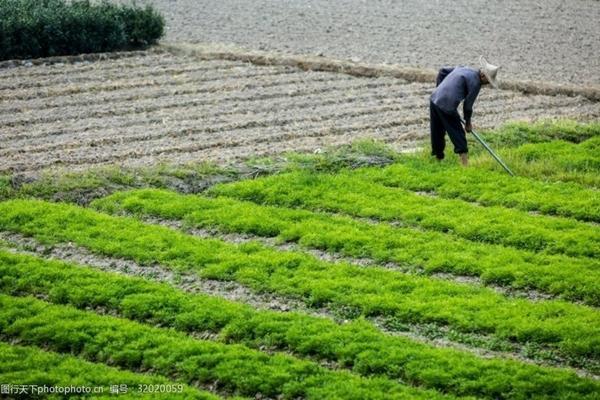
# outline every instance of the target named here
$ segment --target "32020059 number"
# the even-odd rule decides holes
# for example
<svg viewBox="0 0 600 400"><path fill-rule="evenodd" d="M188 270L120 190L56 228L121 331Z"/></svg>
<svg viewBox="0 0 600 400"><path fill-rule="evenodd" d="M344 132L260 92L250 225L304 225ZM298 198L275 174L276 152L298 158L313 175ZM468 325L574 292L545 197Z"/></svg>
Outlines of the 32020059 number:
<svg viewBox="0 0 600 400"><path fill-rule="evenodd" d="M179 393L183 392L183 384L138 384L138 392L143 393Z"/></svg>

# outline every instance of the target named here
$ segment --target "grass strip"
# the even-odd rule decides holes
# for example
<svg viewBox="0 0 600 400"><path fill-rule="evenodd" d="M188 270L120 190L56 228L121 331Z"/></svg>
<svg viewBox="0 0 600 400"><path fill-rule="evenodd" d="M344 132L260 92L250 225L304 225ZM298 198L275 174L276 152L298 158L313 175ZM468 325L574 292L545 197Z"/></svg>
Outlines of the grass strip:
<svg viewBox="0 0 600 400"><path fill-rule="evenodd" d="M583 301L591 305L600 306L600 263L587 259L583 260L559 255L541 255L526 251L501 246L469 242L441 233L401 227L395 228L385 224L372 224L341 216L333 216L307 211L268 206L227 198L210 198L152 189L143 189L117 193L91 203L94 208L113 214L126 212L138 215L181 220L194 227L217 228L222 231L243 233L276 238L282 241L294 241L305 247L340 253L352 257L368 257L378 262L394 262L405 265L424 268L425 273L443 272L480 276L483 282L510 286L517 289L530 288L569 299Z"/></svg>
<svg viewBox="0 0 600 400"><path fill-rule="evenodd" d="M42 243L72 242L104 255L132 259L141 264L157 263L177 269L192 271L206 278L237 281L258 291L267 291L298 298L313 306L328 305L354 310L364 316L388 316L407 323L431 322L448 325L460 331L492 334L521 343L530 342L558 347L566 355L596 359L600 354L600 316L596 309L560 301L542 301L534 303L521 299L509 299L488 289L374 268L364 268L342 263L327 263L301 253L278 252L256 243L250 243L238 246L218 240L196 238L164 227L144 224L130 218L114 217L76 206L32 200L15 200L0 203L0 229L33 236Z"/></svg>
<svg viewBox="0 0 600 400"><path fill-rule="evenodd" d="M202 191L216 182L223 182L241 178L247 176L261 175L250 166L237 170L230 167L220 167L210 163L200 163L193 165L175 166L160 164L146 168L124 168L113 166L95 167L82 172L78 171L72 172L62 170L45 172L36 179L19 176L0 175L0 200L33 197L50 200L70 202L86 206L93 199L104 196L115 191L134 188L149 187L168 188L182 192L190 193Z"/></svg>
<svg viewBox="0 0 600 400"><path fill-rule="evenodd" d="M563 370L534 366L511 360L480 358L469 353L432 347L404 338L384 335L370 324L361 320L339 325L330 320L293 312L283 313L256 310L246 305L204 295L188 295L165 284L153 283L143 279L102 272L70 264L0 251L0 291L5 294L42 296L52 303L68 304L81 309L102 309L137 321L171 327L184 332L207 331L220 334L220 339L229 343L238 342L251 347L290 350L296 354L336 363L362 375L378 375L399 380L414 386L429 388L461 396L475 396L479 398L526 398L550 396L557 398L592 398L593 393L600 391L600 383Z"/></svg>
<svg viewBox="0 0 600 400"><path fill-rule="evenodd" d="M295 172L215 186L209 189L209 193L265 204L345 213L354 216L373 218L388 221L396 221L437 231L446 232L477 242L491 243L551 254L564 254L575 257L600 257L600 230L585 223L562 218L546 216L535 216L523 211L498 207L484 207L460 200L428 197L400 188L388 187L355 177L352 171L343 171L338 174L320 174L308 172Z"/></svg>
<svg viewBox="0 0 600 400"><path fill-rule="evenodd" d="M386 165L397 159L397 154L383 144L368 140L360 140L349 145L327 148L320 154L305 155L297 153L289 153L282 157L275 159L261 157L247 160L242 164L222 166L207 162L193 163L182 165L159 164L148 167L97 166L84 171L55 170L43 172L36 178L17 175L0 174L0 200L15 198L28 198L33 197L48 200L70 202L86 206L92 200L120 190L149 187L170 189L186 193L196 193L204 190L212 185L229 181L272 174L288 169L338 170L342 168L354 168L377 165Z"/></svg>
<svg viewBox="0 0 600 400"><path fill-rule="evenodd" d="M559 140L546 143L529 143L513 148L502 148L498 149L504 161L513 169L517 176L532 178L547 182L563 182L572 183L598 190L600 186L600 158L598 154L600 139L600 134L578 144ZM488 155L479 152L471 158L471 165L476 168L491 169L501 171L494 160Z"/></svg>
<svg viewBox="0 0 600 400"><path fill-rule="evenodd" d="M365 378L356 376L344 371L334 372L319 366L315 363L280 354L269 355L240 345L232 345L193 339L179 332L168 329L149 327L132 321L81 311L69 306L53 305L30 297L18 298L0 295L0 330L5 337L33 345L44 345L56 352L67 352L86 359L118 366L130 370L150 370L186 382L196 382L213 385L219 390L237 395L278 398L335 399L440 399L448 398L434 391L410 388L383 378Z"/></svg>
<svg viewBox="0 0 600 400"><path fill-rule="evenodd" d="M554 120L543 120L532 123L521 121L510 122L493 131L483 132L486 141L494 146L515 147L528 143L537 143L550 142L559 140L574 143L580 143L588 139L596 136L600 136L600 122L581 123L574 120L564 119L558 119Z"/></svg>
<svg viewBox="0 0 600 400"><path fill-rule="evenodd" d="M115 398L118 394L110 394L111 386L126 386L127 392L119 392L118 399L140 398L159 399L182 399L215 400L220 398L210 393L192 388L184 384L172 382L162 377L126 371L82 360L70 355L65 355L43 350L35 347L12 345L0 342L0 381L4 385L12 385L16 399L27 397L22 395L16 397L16 393L23 385L30 397L56 399L78 397L82 398L91 397L98 399L103 398ZM70 390L71 392L44 394L43 390L51 389L55 390ZM90 388L91 392L85 393L86 388Z"/></svg>
<svg viewBox="0 0 600 400"><path fill-rule="evenodd" d="M444 198L456 198L489 206L495 205L520 209L526 211L535 211L545 214L569 217L584 221L600 222L600 197L597 191L572 183L552 182L554 183L541 182L528 178L509 176L505 173L495 172L479 168L463 168L457 165L441 164L432 160L413 156L405 157L399 162L385 168L374 168L355 170L357 178L381 184L390 187L397 187L413 191L431 192ZM548 146L548 143L534 146Z"/></svg>

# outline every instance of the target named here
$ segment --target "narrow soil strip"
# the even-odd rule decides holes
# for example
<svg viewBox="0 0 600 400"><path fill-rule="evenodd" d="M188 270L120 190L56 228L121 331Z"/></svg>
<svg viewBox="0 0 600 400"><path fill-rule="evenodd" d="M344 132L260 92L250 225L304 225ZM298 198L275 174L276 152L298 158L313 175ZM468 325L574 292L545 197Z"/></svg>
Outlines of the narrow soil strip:
<svg viewBox="0 0 600 400"><path fill-rule="evenodd" d="M310 309L301 301L281 297L267 293L256 293L233 281L221 281L202 278L194 274L180 274L166 267L158 265L146 265L142 266L132 261L116 258L100 256L91 252L86 249L70 243L53 246L46 246L34 239L19 234L4 232L0 232L0 241L6 242L18 252L89 266L108 272L115 272L127 275L143 277L150 280L167 283L179 289L189 293L202 293L248 304L257 309L288 311L293 310L309 313L313 315L326 316L333 318L333 314L325 310Z"/></svg>
<svg viewBox="0 0 600 400"><path fill-rule="evenodd" d="M11 148L0 150L0 157L7 157L16 151L29 154L50 152L51 151L91 147L99 148L103 146L154 140L172 136L174 132L159 131L155 133L148 133L147 125L167 125L183 123L191 127L198 126L206 126L204 132L214 132L248 128L265 127L272 125L286 125L294 123L324 121L336 118L337 114L342 116L340 118L354 117L391 112L397 112L407 109L413 109L417 104L392 105L356 107L350 112L336 114L344 105L334 100L330 105L320 105L320 112L315 112L310 116L295 118L295 112L306 109L311 109L315 107L314 103L299 104L288 108L285 112L271 112L267 107L263 112L231 111L211 113L209 119L204 115L200 117L190 116L194 111L190 109L188 115L182 114L182 119L165 117L156 119L150 118L143 120L126 122L127 128L134 125L143 127L144 133L132 134L128 135L126 139L120 136L106 137L99 137L91 130L79 135L75 140L67 141L53 140L52 144L39 144L35 146ZM230 121L237 121L233 125Z"/></svg>
<svg viewBox="0 0 600 400"><path fill-rule="evenodd" d="M160 55L170 53L156 46L148 50L126 51L98 53L90 53L77 55L48 57L28 60L8 60L0 62L0 71L5 70L9 70L20 67L29 65L34 66L41 65L64 64L74 64L87 61L92 62L109 60L128 59L140 57L145 57L151 54L156 54Z"/></svg>
<svg viewBox="0 0 600 400"><path fill-rule="evenodd" d="M181 62L155 66L151 65L146 66L142 65L137 65L134 71L129 71L122 68L111 68L93 69L83 73L75 74L67 69L63 70L63 74L42 75L38 75L38 79L32 81L31 77L26 75L21 78L14 78L0 85L0 91L9 90L18 90L49 87L74 83L95 81L100 82L107 80L134 78L153 76L170 75L170 76L191 73L228 70L236 68L243 68L247 69L247 65L243 63L231 62L224 62L202 63L202 67L196 62L190 60L187 62Z"/></svg>
<svg viewBox="0 0 600 400"><path fill-rule="evenodd" d="M10 99L25 100L41 98L49 98L63 96L68 96L79 93L87 93L108 92L118 90L146 87L158 86L163 87L182 86L188 84L196 84L204 82L213 82L221 78L218 73L213 76L206 77L207 73L201 73L187 78L176 78L168 76L148 77L141 77L141 79L125 79L103 82L94 82L86 84L75 84L57 85L47 89L32 89L18 90L17 93L10 93L6 95L0 94L0 101ZM275 70L271 69L264 71L258 70L254 70L250 73L237 76L242 79L255 78L259 76L274 76L284 73L292 73L299 74L299 72L287 69L281 69ZM232 79L236 79L236 75L229 77ZM238 71L231 71L235 73Z"/></svg>
<svg viewBox="0 0 600 400"><path fill-rule="evenodd" d="M88 75L93 78L97 76L97 72L104 73L119 72L127 73L130 70L137 70L140 68L167 68L177 65L186 65L193 64L198 65L197 59L188 57L175 57L167 53L158 55L147 55L131 59L113 60L107 63L94 62L86 61L74 64L65 64L59 63L35 68L27 67L23 67L13 70L13 73L9 73L10 70L0 70L0 78L28 81L32 78L49 78L51 79L64 77L65 73L76 78L81 76ZM214 60L202 62L206 69L212 68L217 69L225 68L222 66L237 66L248 65L248 63L234 61Z"/></svg>
<svg viewBox="0 0 600 400"><path fill-rule="evenodd" d="M296 66L305 70L338 72L355 76L375 77L384 76L397 77L412 81L427 82L434 82L437 72L431 69L411 68L394 65L360 63L317 56L295 55L286 55L275 52L249 50L234 46L225 47L221 45L212 44L166 43L160 47L177 55L195 56L203 60L219 59L251 62L257 65L285 65ZM570 96L582 96L594 101L600 100L600 88L542 82L506 80L502 80L501 85L502 89L517 91L527 94L561 95Z"/></svg>

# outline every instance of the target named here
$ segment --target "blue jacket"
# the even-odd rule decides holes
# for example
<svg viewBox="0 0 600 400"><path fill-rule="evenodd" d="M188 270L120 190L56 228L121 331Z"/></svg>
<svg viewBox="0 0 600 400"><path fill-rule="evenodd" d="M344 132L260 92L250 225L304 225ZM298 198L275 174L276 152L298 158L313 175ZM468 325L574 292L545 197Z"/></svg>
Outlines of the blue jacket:
<svg viewBox="0 0 600 400"><path fill-rule="evenodd" d="M464 100L463 107L464 117L467 123L470 123L473 110L473 105L480 91L481 85L479 70L460 66L456 67L444 67L439 71L436 83L437 87L429 99L443 111L452 114L456 113L460 102Z"/></svg>

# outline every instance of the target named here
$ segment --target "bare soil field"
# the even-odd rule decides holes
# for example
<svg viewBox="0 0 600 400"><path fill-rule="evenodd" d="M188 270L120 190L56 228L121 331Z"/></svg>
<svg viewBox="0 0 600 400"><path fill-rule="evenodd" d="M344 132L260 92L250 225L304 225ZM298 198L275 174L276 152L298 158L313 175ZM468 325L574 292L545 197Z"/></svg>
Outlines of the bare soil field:
<svg viewBox="0 0 600 400"><path fill-rule="evenodd" d="M203 2L201 7L196 0L143 0L156 6L167 17L167 41L184 41L232 43L255 49L284 51L296 54L323 54L328 57L354 59L377 63L388 62L436 69L443 65L469 64L476 65L479 54L486 54L492 62L502 65L501 78L542 80L600 86L600 54L597 47L600 42L600 4L597 0L491 1L446 0L432 1L406 0L287 0L283 1L261 0L246 1L228 0Z"/></svg>
<svg viewBox="0 0 600 400"><path fill-rule="evenodd" d="M307 151L364 138L374 138L393 145L398 150L414 148L417 141L428 136L428 98L434 83L411 82L391 77L367 78L338 73L307 71L288 66L259 66L238 61L202 60L190 55L177 55L164 51L150 51L123 58L42 65L22 65L0 69L0 173L36 174L39 170L62 168L73 170L114 163L126 166L145 166L161 161L176 164L207 160L225 163L244 158L274 154L289 150ZM491 128L509 120L533 120L541 118L569 117L583 120L599 118L600 104L581 97L527 95L513 91L483 89L475 108L474 125L478 128Z"/></svg>

